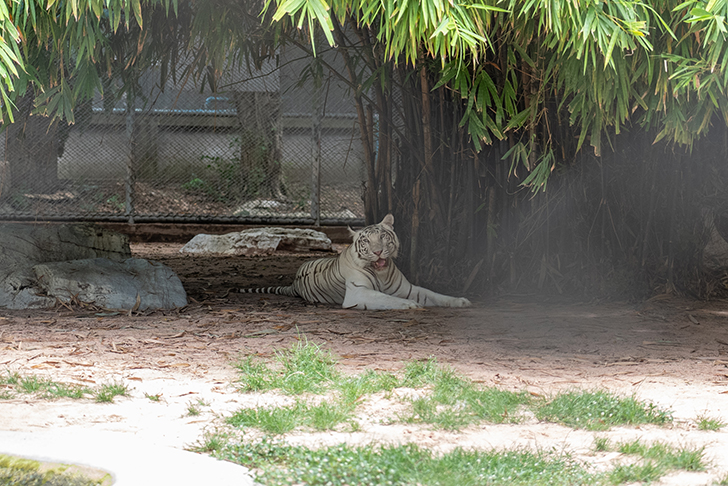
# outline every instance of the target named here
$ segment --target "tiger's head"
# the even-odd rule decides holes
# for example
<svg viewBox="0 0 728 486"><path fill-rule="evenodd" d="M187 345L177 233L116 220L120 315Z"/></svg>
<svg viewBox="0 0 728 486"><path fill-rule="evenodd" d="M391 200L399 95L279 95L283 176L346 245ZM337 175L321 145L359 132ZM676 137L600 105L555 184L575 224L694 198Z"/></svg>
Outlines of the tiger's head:
<svg viewBox="0 0 728 486"><path fill-rule="evenodd" d="M398 253L400 243L393 227L394 219L391 214L387 214L380 223L368 226L358 231L349 230L353 238L352 246L355 257L366 265L370 265L375 270L382 270L386 268L390 265L392 259L396 257Z"/></svg>

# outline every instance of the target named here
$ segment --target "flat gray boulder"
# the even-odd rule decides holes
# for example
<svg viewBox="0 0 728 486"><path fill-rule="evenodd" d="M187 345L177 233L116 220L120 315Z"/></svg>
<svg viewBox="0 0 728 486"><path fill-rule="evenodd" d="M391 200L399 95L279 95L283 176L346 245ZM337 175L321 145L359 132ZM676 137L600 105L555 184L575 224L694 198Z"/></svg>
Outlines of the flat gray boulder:
<svg viewBox="0 0 728 486"><path fill-rule="evenodd" d="M0 308L19 309L52 307L55 303L55 298L41 295L35 283L35 275L31 267L40 263L92 258L104 258L119 261L132 257L127 236L90 225L82 224L21 224L9 223L0 225Z"/></svg>
<svg viewBox="0 0 728 486"><path fill-rule="evenodd" d="M270 227L250 229L221 235L198 234L179 250L183 253L211 256L226 256L260 254L271 253L278 250L285 251L309 251L314 250L331 251L331 241L325 233L309 229Z"/></svg>
<svg viewBox="0 0 728 486"><path fill-rule="evenodd" d="M157 262L133 258L120 262L104 258L89 259L39 264L33 267L38 284L45 293L64 302L75 300L108 309L138 310L179 308L187 304L186 293L180 280L170 268Z"/></svg>

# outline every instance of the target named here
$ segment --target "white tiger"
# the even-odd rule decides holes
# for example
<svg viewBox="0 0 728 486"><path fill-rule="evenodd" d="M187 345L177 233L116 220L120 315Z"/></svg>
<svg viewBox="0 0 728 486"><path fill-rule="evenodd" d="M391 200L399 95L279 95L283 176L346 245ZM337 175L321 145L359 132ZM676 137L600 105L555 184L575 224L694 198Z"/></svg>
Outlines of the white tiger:
<svg viewBox="0 0 728 486"><path fill-rule="evenodd" d="M424 306L440 306L463 307L472 305L468 299L446 296L418 286L412 285L396 267L393 260L397 255L399 248L399 241L393 227L394 217L389 213L379 224L370 225L359 231L349 230L353 237L353 242L339 256L319 259L306 262L298 270L291 286L284 286L240 290L249 293L269 293L304 298L307 302L339 304L344 308L381 310L418 308Z"/></svg>

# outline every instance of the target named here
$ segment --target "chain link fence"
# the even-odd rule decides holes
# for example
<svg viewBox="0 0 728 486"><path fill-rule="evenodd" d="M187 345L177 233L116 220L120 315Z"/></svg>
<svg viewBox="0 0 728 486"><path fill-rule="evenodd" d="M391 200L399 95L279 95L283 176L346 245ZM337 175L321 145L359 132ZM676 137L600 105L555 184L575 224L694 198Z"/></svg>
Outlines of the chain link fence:
<svg viewBox="0 0 728 486"><path fill-rule="evenodd" d="M365 171L356 115L348 88L334 76L325 77L319 86L311 80L301 83L301 74L311 61L299 52L280 53L278 66L269 65L257 72L231 69L221 83L222 89L214 93L182 83L159 86L157 73L151 71L142 77L138 96L126 96L115 104L101 98L76 109L76 125L50 124L46 118L34 115L5 129L0 149L0 220L81 220L139 222L222 222L278 224L362 224L364 216L362 197Z"/></svg>

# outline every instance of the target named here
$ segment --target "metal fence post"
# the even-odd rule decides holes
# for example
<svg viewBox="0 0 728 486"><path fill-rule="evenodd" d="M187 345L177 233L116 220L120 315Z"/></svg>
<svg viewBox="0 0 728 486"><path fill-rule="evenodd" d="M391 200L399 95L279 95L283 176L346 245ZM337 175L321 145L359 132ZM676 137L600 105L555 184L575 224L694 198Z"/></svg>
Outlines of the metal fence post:
<svg viewBox="0 0 728 486"><path fill-rule="evenodd" d="M322 126L322 110L321 95L322 87L319 80L314 80L312 103L312 144L313 148L312 161L312 183L311 206L311 216L314 221L315 226L320 226L321 216L320 206L321 170L321 148Z"/></svg>
<svg viewBox="0 0 728 486"><path fill-rule="evenodd" d="M125 215L128 219L128 224L134 224L135 175L134 170L134 156L135 152L133 149L134 139L135 107L135 97L127 92L126 105L126 136L128 143L128 153L125 176Z"/></svg>

